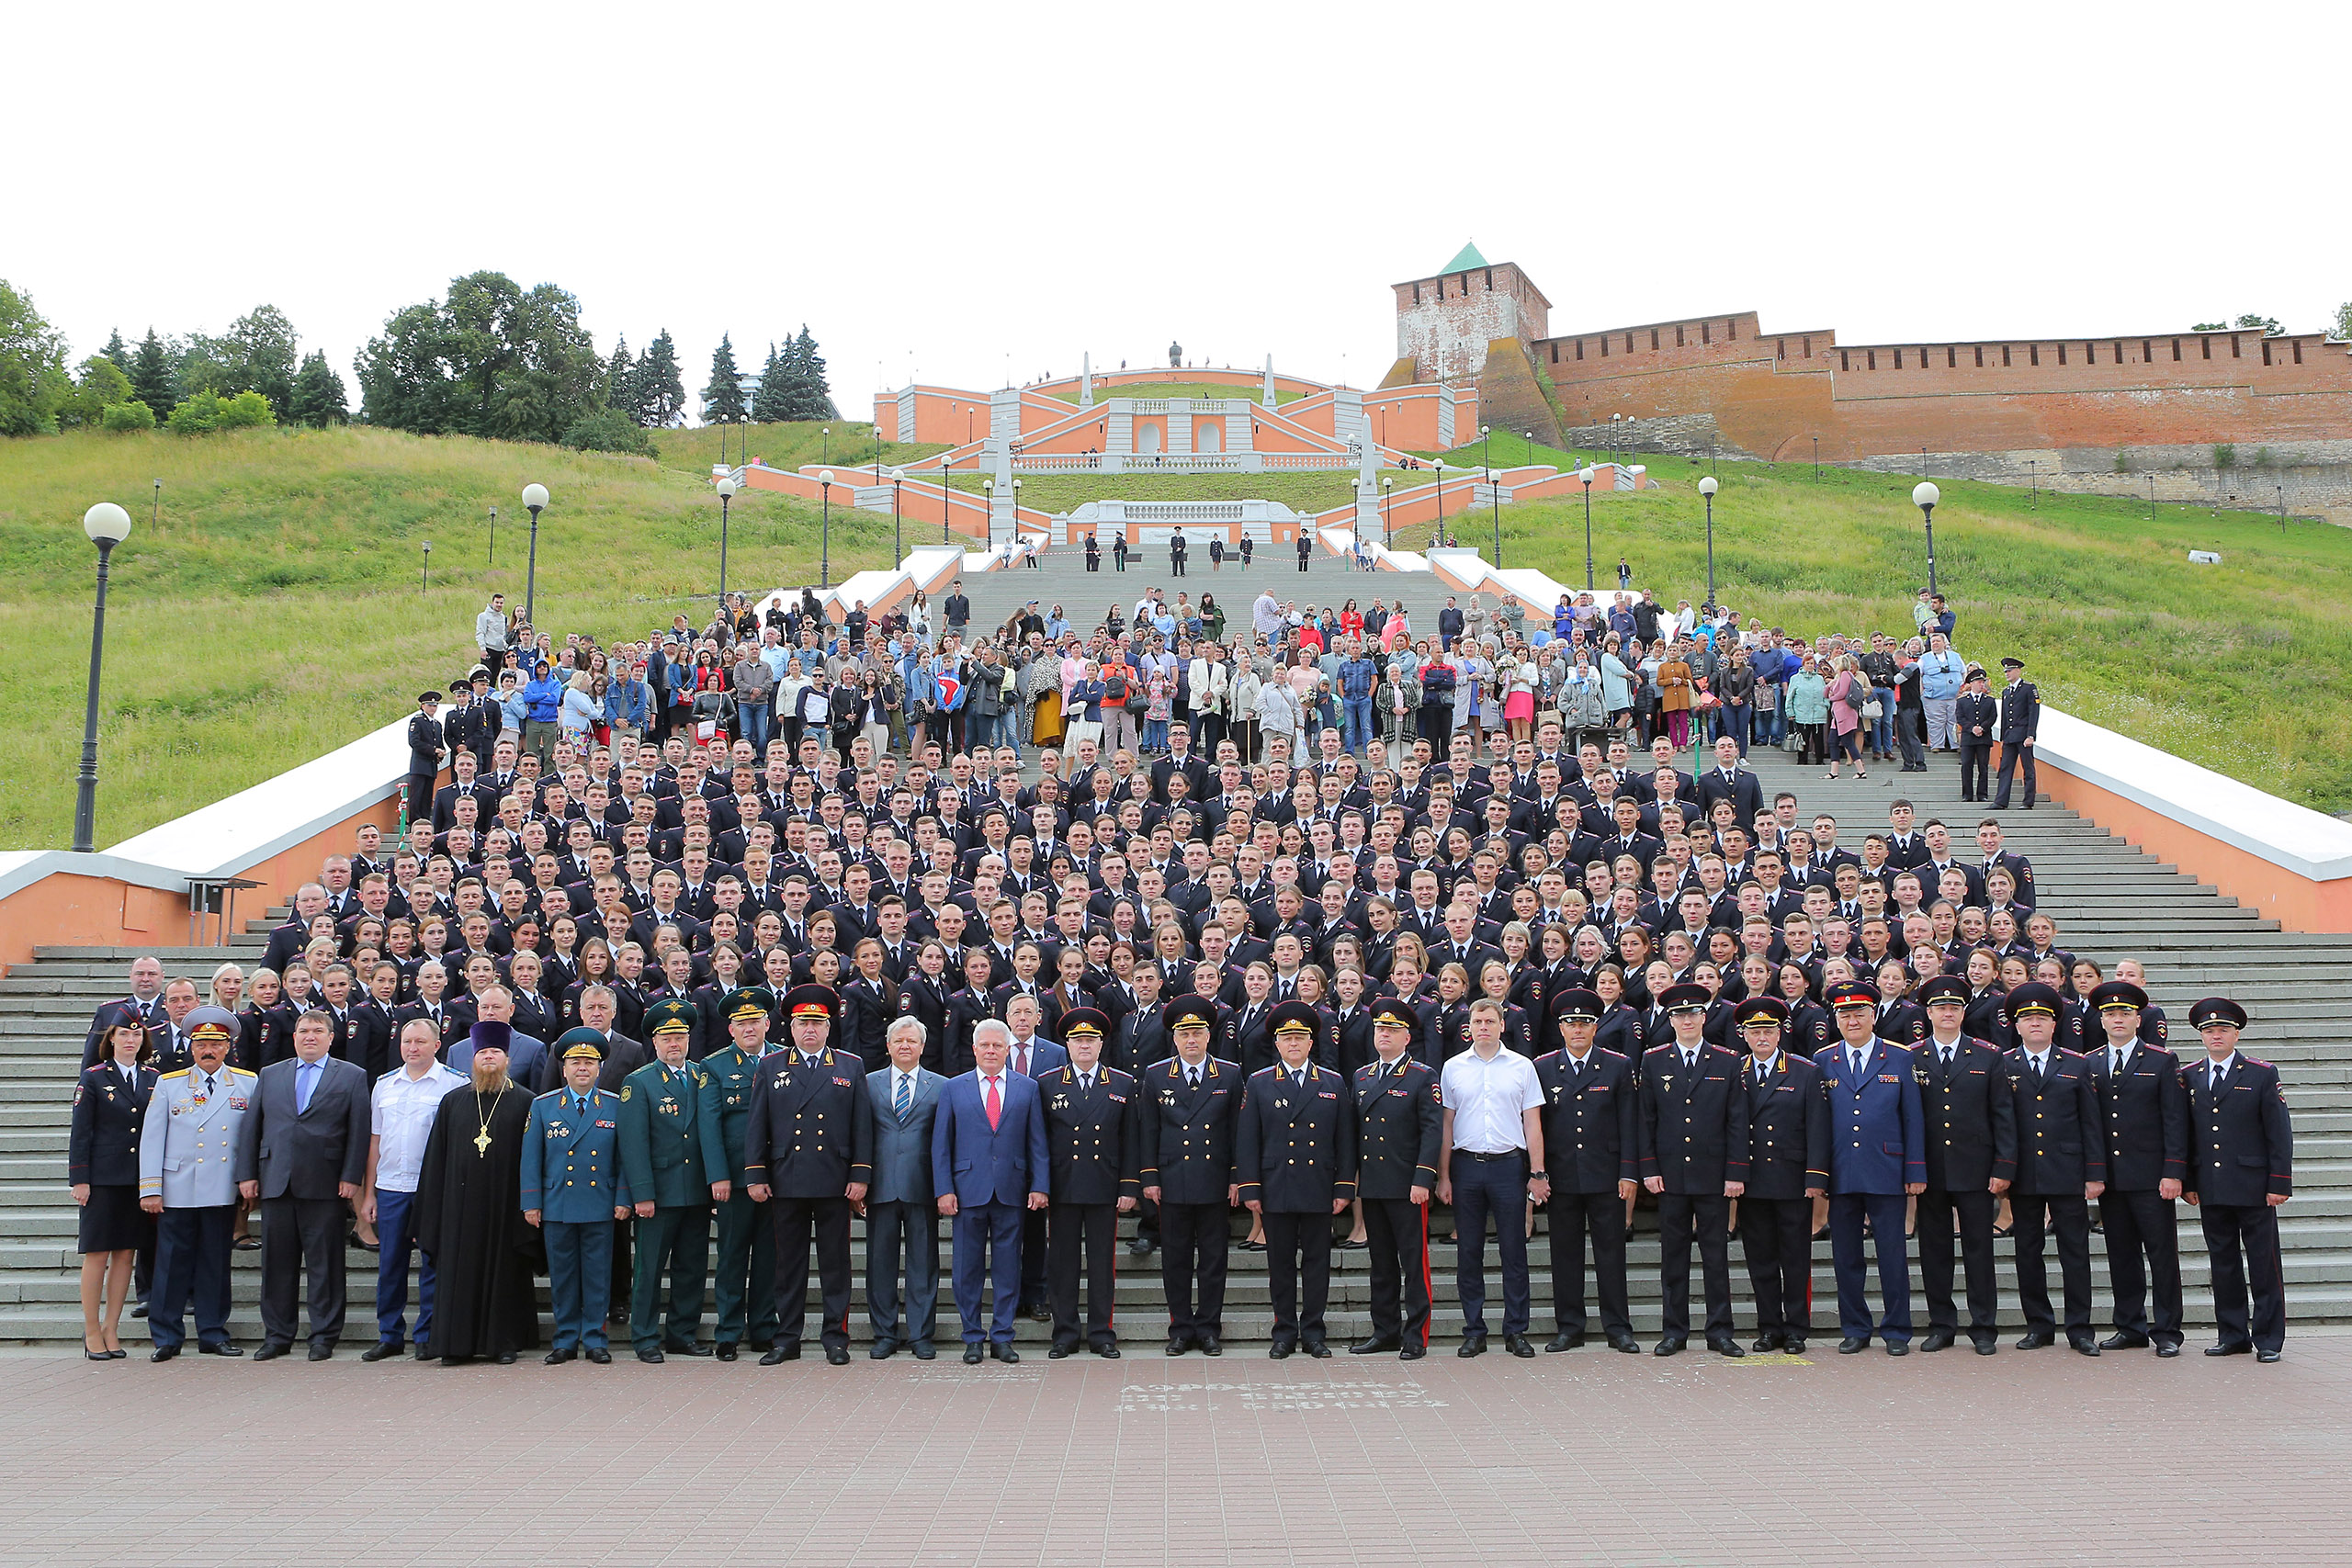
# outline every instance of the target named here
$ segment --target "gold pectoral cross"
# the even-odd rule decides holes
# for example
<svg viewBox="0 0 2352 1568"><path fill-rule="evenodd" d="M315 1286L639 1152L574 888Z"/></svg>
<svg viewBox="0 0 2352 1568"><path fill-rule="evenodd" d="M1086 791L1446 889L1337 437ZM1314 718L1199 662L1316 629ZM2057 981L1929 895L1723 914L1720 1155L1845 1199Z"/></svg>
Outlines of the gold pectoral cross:
<svg viewBox="0 0 2352 1568"><path fill-rule="evenodd" d="M473 1143L481 1157L487 1157L492 1140L485 1125L479 1133Z"/></svg>

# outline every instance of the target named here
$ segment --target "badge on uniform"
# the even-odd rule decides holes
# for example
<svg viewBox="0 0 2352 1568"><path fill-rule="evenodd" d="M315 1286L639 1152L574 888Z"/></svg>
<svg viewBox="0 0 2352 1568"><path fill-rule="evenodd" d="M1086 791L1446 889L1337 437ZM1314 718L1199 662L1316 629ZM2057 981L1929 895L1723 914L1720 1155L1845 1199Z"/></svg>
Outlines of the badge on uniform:
<svg viewBox="0 0 2352 1568"><path fill-rule="evenodd" d="M838 1087L849 1088L854 1086L850 1078L836 1076L832 1080L833 1084Z"/></svg>
<svg viewBox="0 0 2352 1568"><path fill-rule="evenodd" d="M632 1094L632 1086L625 1085L620 1096L622 1102L627 1103L630 1100Z"/></svg>
<svg viewBox="0 0 2352 1568"><path fill-rule="evenodd" d="M616 1122L610 1120L597 1120L594 1125L599 1130L611 1130L616 1128Z"/></svg>
<svg viewBox="0 0 2352 1568"><path fill-rule="evenodd" d="M1900 1084L1901 1080L1900 1076L1894 1074L1881 1074L1878 1081L1893 1084Z"/></svg>
<svg viewBox="0 0 2352 1568"><path fill-rule="evenodd" d="M1326 1100L1336 1100L1340 1097L1333 1091L1318 1091L1317 1097Z"/></svg>

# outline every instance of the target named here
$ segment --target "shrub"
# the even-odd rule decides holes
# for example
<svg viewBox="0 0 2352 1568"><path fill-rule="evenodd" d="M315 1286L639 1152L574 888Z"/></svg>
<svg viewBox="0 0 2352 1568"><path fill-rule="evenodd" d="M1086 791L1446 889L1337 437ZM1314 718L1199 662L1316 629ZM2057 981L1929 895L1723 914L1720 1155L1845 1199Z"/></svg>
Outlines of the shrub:
<svg viewBox="0 0 2352 1568"><path fill-rule="evenodd" d="M561 444L575 450L615 452L653 457L654 447L649 433L622 410L607 407L592 411L573 421L564 433Z"/></svg>
<svg viewBox="0 0 2352 1568"><path fill-rule="evenodd" d="M124 432L152 430L156 423L153 412L143 401L134 400L109 404L101 411L100 423L103 429L109 432Z"/></svg>
<svg viewBox="0 0 2352 1568"><path fill-rule="evenodd" d="M217 428L220 400L213 394L200 391L185 400L173 410L167 420L168 428L176 435L191 437L209 433Z"/></svg>
<svg viewBox="0 0 2352 1568"><path fill-rule="evenodd" d="M2233 444L2217 444L2213 448L2212 456L2213 467L2218 470L2225 471L2234 468L2236 456Z"/></svg>
<svg viewBox="0 0 2352 1568"><path fill-rule="evenodd" d="M267 427L276 424L276 416L266 397L258 391L246 389L234 397L220 399L217 427L222 430Z"/></svg>

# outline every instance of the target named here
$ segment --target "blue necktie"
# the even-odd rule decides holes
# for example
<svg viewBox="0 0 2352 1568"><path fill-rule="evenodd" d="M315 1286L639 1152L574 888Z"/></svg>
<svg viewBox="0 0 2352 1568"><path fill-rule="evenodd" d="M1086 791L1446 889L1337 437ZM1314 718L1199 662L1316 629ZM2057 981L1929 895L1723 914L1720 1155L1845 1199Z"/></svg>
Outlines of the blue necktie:
<svg viewBox="0 0 2352 1568"><path fill-rule="evenodd" d="M902 1074L898 1077L898 1084L893 1104L894 1113L902 1122L910 1109L911 1098L910 1079Z"/></svg>
<svg viewBox="0 0 2352 1568"><path fill-rule="evenodd" d="M297 1108L298 1115L304 1113L307 1110L320 1069L317 1064L304 1063L298 1068L297 1082Z"/></svg>

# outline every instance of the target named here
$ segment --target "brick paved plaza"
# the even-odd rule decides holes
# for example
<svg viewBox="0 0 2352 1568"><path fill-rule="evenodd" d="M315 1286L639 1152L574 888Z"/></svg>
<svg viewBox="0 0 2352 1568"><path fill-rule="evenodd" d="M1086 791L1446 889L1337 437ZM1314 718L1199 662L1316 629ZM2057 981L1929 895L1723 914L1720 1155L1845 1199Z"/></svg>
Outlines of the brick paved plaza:
<svg viewBox="0 0 2352 1568"><path fill-rule="evenodd" d="M1271 1362L1259 1353L966 1367L957 1362L786 1366L368 1367L347 1350L330 1365L135 1361L96 1367L50 1355L0 1358L0 1408L7 1409L0 1560L48 1563L665 1564L1754 1563L2344 1562L2346 1409L2352 1406L2352 1337L2301 1337L2277 1367L2115 1353L2090 1362L2064 1351L1939 1356L1637 1359L1603 1351L1460 1362L1446 1344L1417 1366L1380 1358Z"/></svg>

